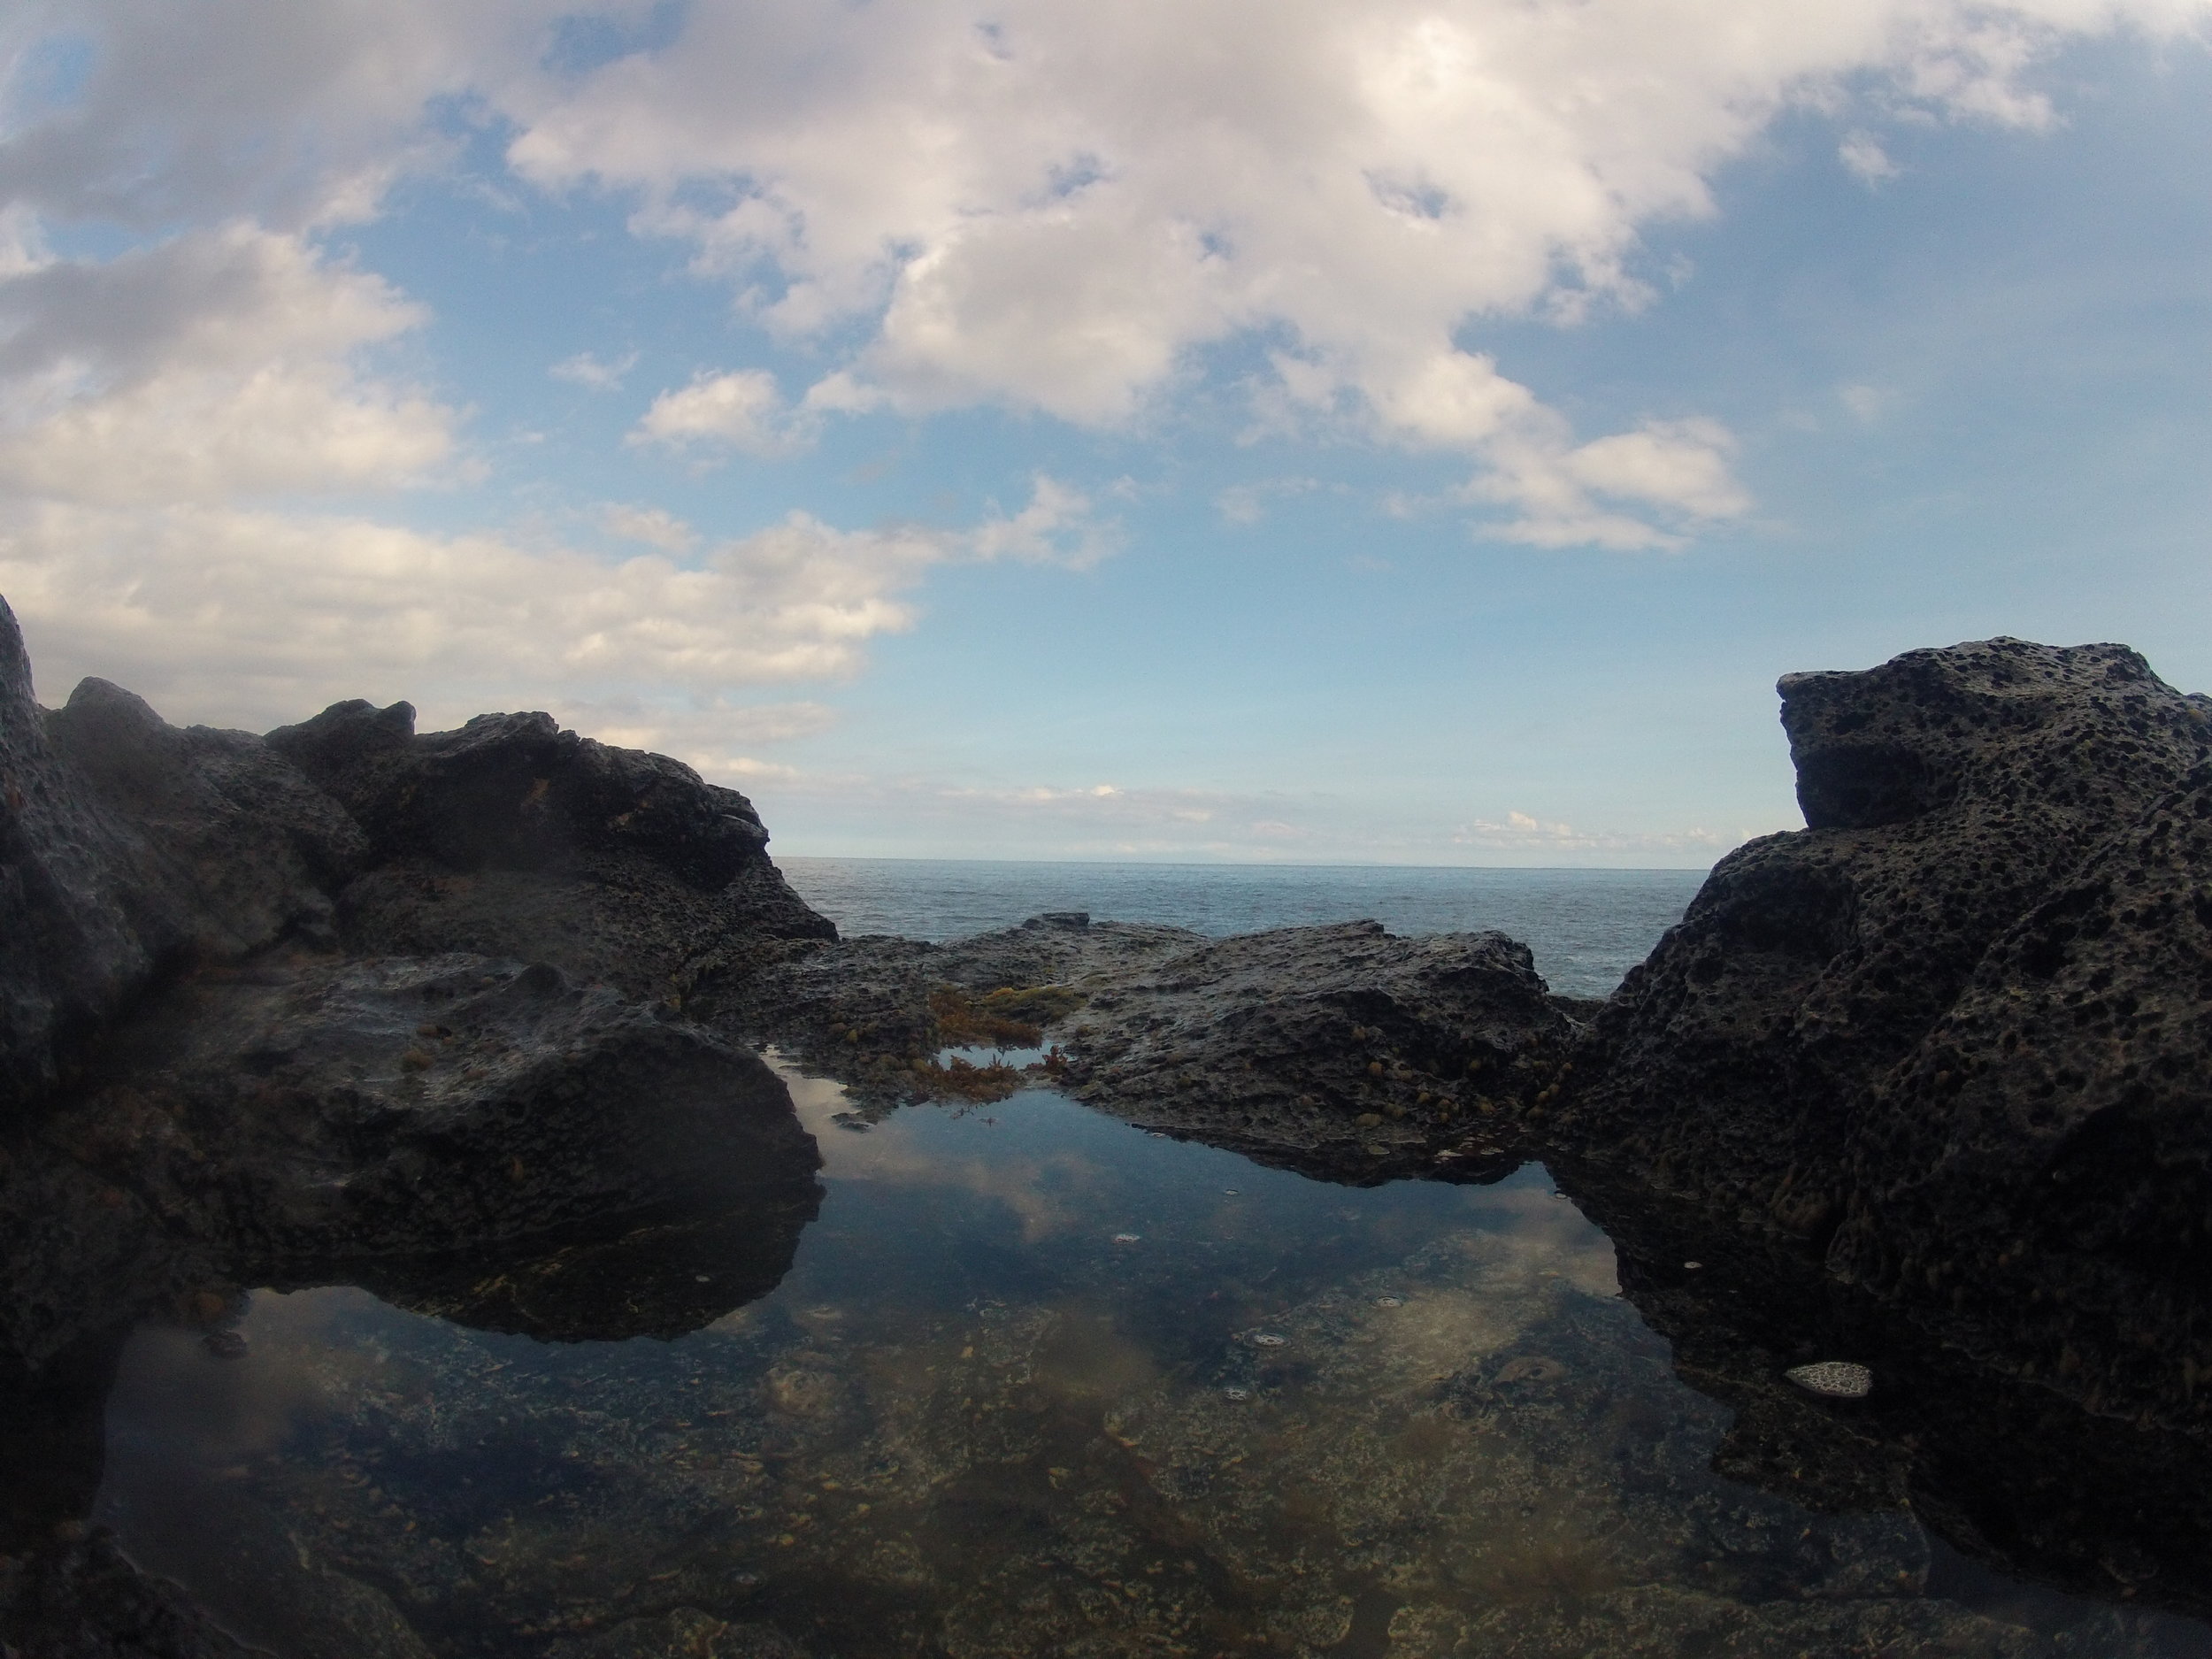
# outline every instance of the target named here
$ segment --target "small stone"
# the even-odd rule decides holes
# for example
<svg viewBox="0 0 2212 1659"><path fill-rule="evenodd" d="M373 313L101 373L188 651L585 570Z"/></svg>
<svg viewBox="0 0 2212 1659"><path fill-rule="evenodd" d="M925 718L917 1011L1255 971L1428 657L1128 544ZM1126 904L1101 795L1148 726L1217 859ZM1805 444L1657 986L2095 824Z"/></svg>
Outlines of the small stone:
<svg viewBox="0 0 2212 1659"><path fill-rule="evenodd" d="M1793 1367L1784 1372L1786 1380L1819 1397L1835 1399L1863 1399L1871 1391L1872 1375L1868 1367L1853 1362L1826 1361Z"/></svg>
<svg viewBox="0 0 2212 1659"><path fill-rule="evenodd" d="M248 1342L243 1335L234 1331L219 1330L207 1333L202 1339L203 1348L212 1356L223 1359L242 1358L248 1351Z"/></svg>
<svg viewBox="0 0 2212 1659"><path fill-rule="evenodd" d="M1232 1402L1244 1402L1251 1399L1251 1389L1238 1386L1227 1386L1222 1391L1224 1397Z"/></svg>
<svg viewBox="0 0 2212 1659"><path fill-rule="evenodd" d="M1394 1295L1383 1295L1375 1298L1375 1305L1386 1309L1394 1309L1403 1306L1403 1298Z"/></svg>
<svg viewBox="0 0 2212 1659"><path fill-rule="evenodd" d="M1263 1348L1277 1348L1286 1345L1287 1338L1280 1334L1270 1333L1255 1333L1249 1340L1253 1345Z"/></svg>
<svg viewBox="0 0 2212 1659"><path fill-rule="evenodd" d="M1119 1233L1112 1235L1111 1243L1119 1246L1133 1245L1141 1240L1141 1235L1132 1233Z"/></svg>
<svg viewBox="0 0 2212 1659"><path fill-rule="evenodd" d="M1693 1260L1683 1262L1683 1268L1686 1271L1701 1271L1702 1267L1701 1262Z"/></svg>

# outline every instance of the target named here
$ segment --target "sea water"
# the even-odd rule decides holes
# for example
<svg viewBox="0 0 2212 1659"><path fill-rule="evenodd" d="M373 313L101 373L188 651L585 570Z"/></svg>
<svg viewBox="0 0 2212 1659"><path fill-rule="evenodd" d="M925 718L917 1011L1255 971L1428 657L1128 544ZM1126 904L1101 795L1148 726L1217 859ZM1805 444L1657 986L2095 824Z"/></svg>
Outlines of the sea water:
<svg viewBox="0 0 2212 1659"><path fill-rule="evenodd" d="M1495 1186L1335 1187L1141 1130L1041 1088L986 1107L913 1107L858 1128L838 1087L778 1060L824 1156L825 1201L776 1290L676 1338L549 1343L406 1311L348 1286L253 1294L225 1358L191 1332L150 1326L132 1340L112 1395L100 1513L142 1567L185 1583L242 1638L283 1655L850 1656L1338 1655L1382 1659L1686 1654L2204 1655L2201 1625L2005 1583L1966 1569L1906 1510L1820 1515L1712 1471L1731 1411L1676 1376L1669 1348L1618 1294L1611 1246L1534 1164ZM1599 994L1675 919L1694 887L1685 872L1211 870L790 860L794 883L847 929L946 937L1051 908L1226 930L1372 916L1403 932L1500 926L1530 939L1557 988Z"/></svg>
<svg viewBox="0 0 2212 1659"><path fill-rule="evenodd" d="M1212 935L1370 918L1402 935L1496 929L1528 943L1553 990L1579 997L1606 995L1680 916L1705 876L1698 869L1612 870L1051 863L795 857L780 861L795 889L847 935L886 933L938 941L1015 925L1046 910L1085 910L1100 919L1167 924Z"/></svg>

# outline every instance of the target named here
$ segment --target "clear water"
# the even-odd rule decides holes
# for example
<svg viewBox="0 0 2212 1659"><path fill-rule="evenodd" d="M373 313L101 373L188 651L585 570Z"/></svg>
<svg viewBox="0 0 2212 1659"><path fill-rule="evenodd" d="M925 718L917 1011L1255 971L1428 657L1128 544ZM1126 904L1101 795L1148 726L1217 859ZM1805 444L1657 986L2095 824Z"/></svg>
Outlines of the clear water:
<svg viewBox="0 0 2212 1659"><path fill-rule="evenodd" d="M1688 1655L2086 1655L2212 1654L2201 1626L1977 1577L1904 1513L1819 1515L1710 1471L1730 1412L1676 1378L1667 1348L1617 1294L1612 1248L1535 1165L1494 1187L1336 1187L1142 1131L1039 1089L979 1109L908 1108L864 1133L843 1125L838 1086L792 1074L795 1100L824 1152L826 1199L774 1292L678 1339L549 1344L410 1313L343 1286L251 1297L242 1356L218 1357L192 1333L150 1326L132 1340L111 1401L100 1513L142 1566L188 1584L242 1635L291 1659L342 1655L1338 1655L1366 1659ZM803 891L853 893L839 918L923 916L942 934L1006 919L1035 902L1116 915L1115 888L1032 872L1020 901L984 902L987 877L926 872L905 899L871 896L880 866L795 871ZM1539 907L1525 876L1601 888L1550 908L1558 959L1599 962L1630 926L1602 903L1634 883L1540 872L1482 872ZM1366 872L1339 888L1269 900L1298 919L1339 919ZM1258 901L1240 872L1213 909L1157 919L1207 922ZM1473 903L1474 882L1433 895L1436 910ZM1640 891L1647 936L1672 919Z"/></svg>
<svg viewBox="0 0 2212 1659"><path fill-rule="evenodd" d="M1552 989L1571 995L1605 996L1680 916L1705 877L1702 871L1450 868L1447 867L1180 865L792 857L778 861L796 891L848 935L887 933L940 941L1010 926L1048 910L1086 910L1098 919L1171 924L1213 935L1372 918L1402 936L1495 928L1529 943Z"/></svg>

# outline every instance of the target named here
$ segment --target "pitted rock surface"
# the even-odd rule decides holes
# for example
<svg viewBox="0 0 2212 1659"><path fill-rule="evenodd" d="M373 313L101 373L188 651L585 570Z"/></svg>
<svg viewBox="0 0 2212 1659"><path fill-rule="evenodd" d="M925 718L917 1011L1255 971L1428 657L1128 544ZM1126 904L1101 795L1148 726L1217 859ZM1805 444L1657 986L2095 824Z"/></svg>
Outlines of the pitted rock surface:
<svg viewBox="0 0 2212 1659"><path fill-rule="evenodd" d="M2055 648L2004 639L1905 655L1866 672L1790 675L1779 686L1809 828L1754 841L1722 860L1679 925L1627 979L1599 1018L1583 1071L1595 1079L1571 1103L1567 1129L1594 1155L1655 1168L1662 1181L1782 1232L1824 1240L1844 1215L1855 1141L1877 1087L1944 1018L1997 940L2055 892L2099 847L2135 823L2212 750L2212 703L2173 691L2125 646Z"/></svg>
<svg viewBox="0 0 2212 1659"><path fill-rule="evenodd" d="M1578 1028L1551 999L1527 947L1498 933L1396 938L1373 921L1279 930L1196 943L1096 989L1066 1029L1074 1094L1118 1115L1242 1152L1255 1159L1359 1185L1415 1174L1471 1175L1512 1164L1527 1114L1541 1118Z"/></svg>

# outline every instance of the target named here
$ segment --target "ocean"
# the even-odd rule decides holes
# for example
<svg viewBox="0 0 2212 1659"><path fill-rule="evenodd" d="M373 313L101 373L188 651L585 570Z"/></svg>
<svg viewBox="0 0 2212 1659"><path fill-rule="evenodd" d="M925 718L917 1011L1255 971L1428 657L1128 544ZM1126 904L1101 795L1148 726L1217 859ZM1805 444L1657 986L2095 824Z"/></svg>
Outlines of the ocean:
<svg viewBox="0 0 2212 1659"><path fill-rule="evenodd" d="M1578 996L1607 995L1680 916L1705 877L1703 871L1048 863L789 856L777 860L795 889L848 936L882 933L939 941L1009 926L1048 910L1086 910L1095 919L1174 925L1210 936L1366 918L1404 935L1495 929L1526 942L1553 991Z"/></svg>

